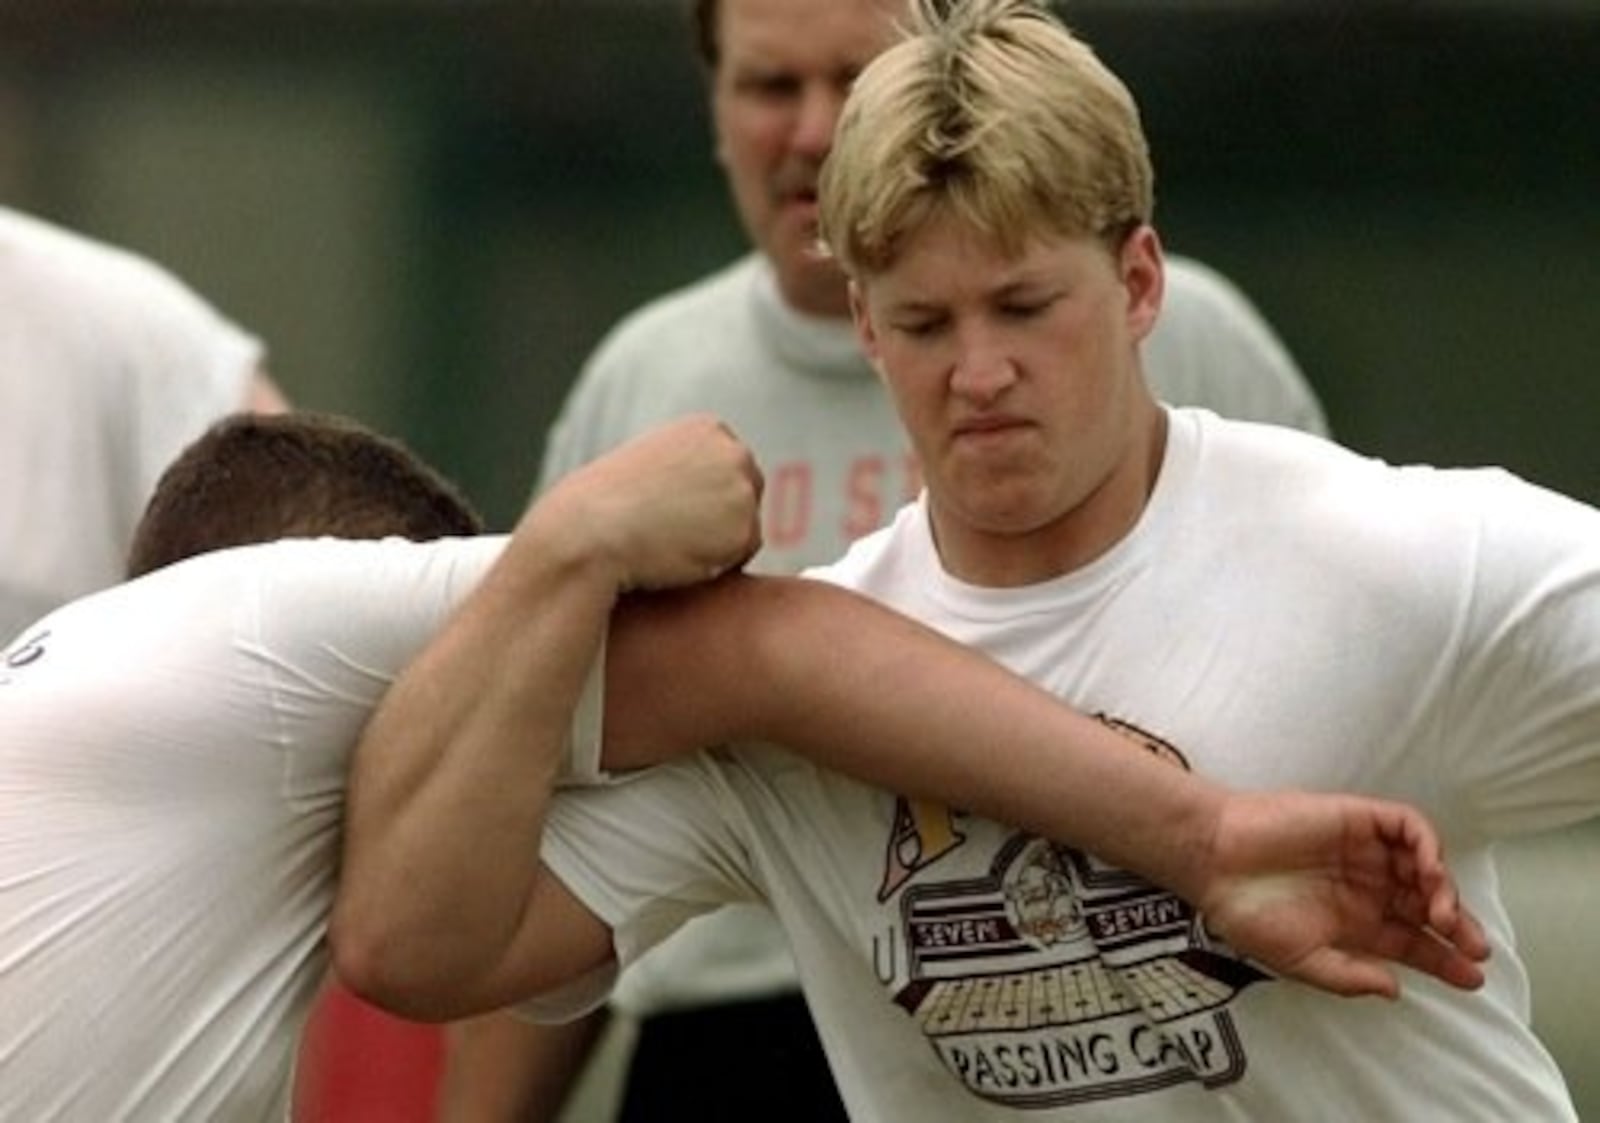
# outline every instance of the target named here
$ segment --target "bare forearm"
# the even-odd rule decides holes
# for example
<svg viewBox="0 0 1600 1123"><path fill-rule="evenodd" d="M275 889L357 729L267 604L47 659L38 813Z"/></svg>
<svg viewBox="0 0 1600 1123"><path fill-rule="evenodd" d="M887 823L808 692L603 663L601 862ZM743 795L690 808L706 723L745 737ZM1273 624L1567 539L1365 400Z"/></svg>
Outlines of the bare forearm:
<svg viewBox="0 0 1600 1123"><path fill-rule="evenodd" d="M562 759L578 697L599 646L614 598L615 583L600 569L556 539L540 543L537 524L520 528L500 562L442 632L395 683L365 731L355 754L347 805L343 867L331 934L337 968L360 991L382 995L420 991L422 983L407 972L425 969L427 980L469 976L485 970L516 935L537 866L538 842L550 789Z"/></svg>
<svg viewBox="0 0 1600 1123"><path fill-rule="evenodd" d="M527 992L603 963L610 950L605 926L540 868L537 854L544 815L579 699L619 590L692 584L742 564L758 545L760 476L748 451L714 416L696 414L642 435L563 479L524 515L502 556L443 631L401 676L365 731L353 761L341 886L330 932L337 969L358 992L411 1016L449 1018L504 1004L503 995Z"/></svg>
<svg viewBox="0 0 1600 1123"><path fill-rule="evenodd" d="M1128 739L966 648L863 598L812 581L765 579L731 579L712 587L623 605L614 624L608 661L607 764L613 768L648 763L699 744L754 738L781 743L829 767L908 796L936 800L1091 849L1186 895L1195 893L1222 796L1221 789L1156 759Z"/></svg>

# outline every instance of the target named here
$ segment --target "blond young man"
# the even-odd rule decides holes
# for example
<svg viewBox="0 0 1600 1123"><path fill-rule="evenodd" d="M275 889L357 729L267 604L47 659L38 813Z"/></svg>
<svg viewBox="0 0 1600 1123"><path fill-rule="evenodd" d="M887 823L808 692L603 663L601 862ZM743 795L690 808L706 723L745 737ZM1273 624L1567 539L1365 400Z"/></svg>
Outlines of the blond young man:
<svg viewBox="0 0 1600 1123"><path fill-rule="evenodd" d="M767 468L760 572L790 575L836 559L853 540L882 526L921 486L909 438L850 329L846 280L834 261L816 249L817 180L851 81L893 38L899 0L694 0L695 45L705 74L715 154L751 251L722 268L647 303L621 320L591 354L548 436L539 488L638 432L689 411L709 410L733 425ZM789 1092L781 1107L790 1117L812 1123L843 1117L802 999L789 949L768 909L740 905L696 921L628 972L611 1005L639 1026L620 1109L623 1122L672 1114L774 1115L766 1076L741 1080L737 1074L782 1072ZM1323 408L1282 341L1238 287L1199 261L1170 258L1166 311L1146 350L1146 369L1159 398L1236 417L1326 433ZM459 1028L445 1095L448 1116L464 1120L552 1113L561 1095L573 1033L508 1021Z"/></svg>

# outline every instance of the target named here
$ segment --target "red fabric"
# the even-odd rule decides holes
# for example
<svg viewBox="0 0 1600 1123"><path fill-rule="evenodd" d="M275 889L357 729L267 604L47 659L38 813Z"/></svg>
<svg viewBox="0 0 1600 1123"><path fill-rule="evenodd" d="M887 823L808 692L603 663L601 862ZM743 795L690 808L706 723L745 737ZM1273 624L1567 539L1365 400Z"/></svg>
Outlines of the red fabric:
<svg viewBox="0 0 1600 1123"><path fill-rule="evenodd" d="M443 1057L443 1034L439 1026L409 1022L384 1013L335 984L323 991L308 1021L301 1047L295 1096L296 1123L431 1123L436 1112Z"/></svg>

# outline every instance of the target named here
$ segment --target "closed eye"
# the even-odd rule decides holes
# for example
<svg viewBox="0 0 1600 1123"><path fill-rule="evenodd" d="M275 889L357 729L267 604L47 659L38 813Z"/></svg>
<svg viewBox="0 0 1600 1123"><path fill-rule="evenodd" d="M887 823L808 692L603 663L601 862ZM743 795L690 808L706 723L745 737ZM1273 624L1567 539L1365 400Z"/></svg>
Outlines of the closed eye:
<svg viewBox="0 0 1600 1123"><path fill-rule="evenodd" d="M926 317L893 322L889 325L897 333L912 339L925 339L933 337L943 329L949 321L943 317Z"/></svg>
<svg viewBox="0 0 1600 1123"><path fill-rule="evenodd" d="M1031 319L1047 311L1055 303L1055 296L1042 298L1022 300L1018 299L1008 300L999 306L1000 313L1007 318L1017 320Z"/></svg>

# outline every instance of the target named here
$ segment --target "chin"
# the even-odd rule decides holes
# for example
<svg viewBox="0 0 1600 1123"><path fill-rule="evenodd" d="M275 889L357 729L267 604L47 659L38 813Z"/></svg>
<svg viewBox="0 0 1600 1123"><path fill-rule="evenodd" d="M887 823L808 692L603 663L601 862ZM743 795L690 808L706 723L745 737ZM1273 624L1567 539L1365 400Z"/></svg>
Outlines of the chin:
<svg viewBox="0 0 1600 1123"><path fill-rule="evenodd" d="M842 274L830 260L808 255L806 259L797 260L793 258L776 264L779 276L779 285L785 297L791 305L806 313L833 318L847 318L849 314L848 291L847 284Z"/></svg>
<svg viewBox="0 0 1600 1123"><path fill-rule="evenodd" d="M999 536L1011 537L1029 534L1049 523L1051 517L1026 497L990 494L985 496L970 497L952 508L966 525L982 533Z"/></svg>

